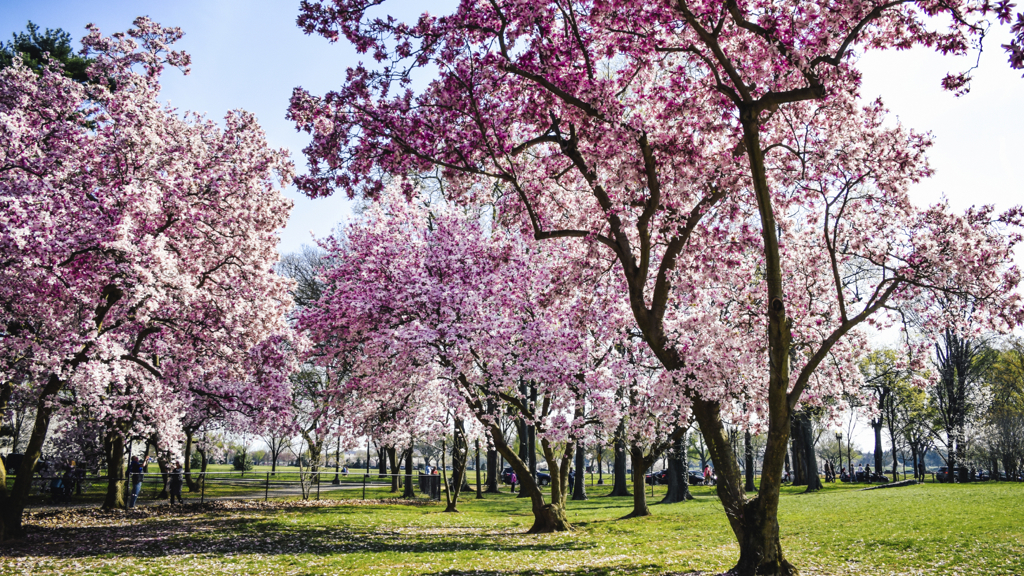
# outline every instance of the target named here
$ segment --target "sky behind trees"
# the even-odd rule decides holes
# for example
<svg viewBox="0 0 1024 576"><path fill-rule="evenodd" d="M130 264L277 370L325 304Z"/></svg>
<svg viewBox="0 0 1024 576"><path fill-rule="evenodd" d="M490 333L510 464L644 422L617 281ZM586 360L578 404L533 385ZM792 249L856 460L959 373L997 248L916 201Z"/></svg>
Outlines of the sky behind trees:
<svg viewBox="0 0 1024 576"><path fill-rule="evenodd" d="M30 19L42 28L63 28L76 40L85 35L85 24L92 22L105 34L126 30L136 16L147 15L163 25L181 27L186 35L175 47L191 53L193 61L189 77L170 70L163 76L163 98L179 109L202 112L219 121L229 109L243 108L256 114L272 146L289 148L300 174L306 170L301 151L309 139L284 118L292 88L300 85L317 95L339 86L346 68L363 59L344 41L332 45L320 37L306 36L295 26L299 2L292 0L185 0L177 2L110 0L95 4L64 0L36 0L28 3L5 0L0 21L0 39L7 42L13 33L23 31ZM1024 78L1007 66L1000 44L1008 41L996 30L988 40L969 95L959 98L941 90L940 81L946 72L971 66L926 50L865 55L863 98L881 97L902 123L919 130L931 130L936 138L930 156L936 176L917 186L912 195L919 204L932 203L944 194L958 211L972 204L993 203L1000 209L1024 201L1024 181L1016 173L1024 156L1019 134L1024 133ZM296 202L289 224L282 235L281 253L293 252L312 242L310 231L322 237L351 214L351 204L341 195L310 201L292 188L287 195ZM424 10L443 15L456 3L451 0L422 2L389 0L380 11L410 20ZM1017 253L1018 265L1024 264L1024 254Z"/></svg>

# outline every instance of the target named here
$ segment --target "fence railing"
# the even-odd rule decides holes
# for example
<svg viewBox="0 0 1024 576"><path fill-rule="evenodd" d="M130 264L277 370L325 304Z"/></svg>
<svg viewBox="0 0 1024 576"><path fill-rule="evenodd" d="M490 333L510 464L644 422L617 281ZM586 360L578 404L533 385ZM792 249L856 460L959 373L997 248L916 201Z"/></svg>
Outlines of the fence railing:
<svg viewBox="0 0 1024 576"><path fill-rule="evenodd" d="M188 472L183 487L183 495L192 500L197 498L201 502L212 499L269 499L289 496L319 500L326 494L333 498L351 498L362 499L400 496L405 493L405 485L411 481L416 495L441 500L444 487L441 475L421 473L417 471L412 474L381 474L377 472L351 471L347 473L321 469L317 471L248 471ZM64 476L43 475L33 478L34 492L52 496L54 503L102 501L109 479L104 475L75 476L65 487ZM170 475L159 472L143 473L141 501L151 501L169 490ZM469 471L466 481L472 493L476 490L475 471ZM596 474L586 473L587 486L596 486L600 477ZM130 475L123 482L126 501L133 487ZM400 485L397 492L381 493L381 488L391 488L395 482ZM604 483L612 484L612 475L608 473ZM934 476L929 474L928 482L936 482ZM486 473L481 481L486 490ZM1010 480L1020 481L1024 478L1016 477ZM499 484L506 485L499 477Z"/></svg>
<svg viewBox="0 0 1024 576"><path fill-rule="evenodd" d="M182 493L191 499L198 498L201 503L209 499L264 499L292 496L319 500L322 494L353 491L356 498L367 499L367 489L378 490L373 496L380 497L379 489L396 487L401 494L410 481L415 488L415 492L433 499L441 499L441 476L415 472L411 474L386 474L358 472L339 473L321 470L317 471L303 471L255 472L251 471L191 472L182 475ZM34 478L38 493L51 495L54 503L68 503L74 500L94 500L103 496L110 479L104 475L77 475L67 480L63 475L57 476L41 475ZM141 473L140 501L169 498L171 475L158 472ZM133 475L129 474L124 479L124 498L128 499L134 488Z"/></svg>

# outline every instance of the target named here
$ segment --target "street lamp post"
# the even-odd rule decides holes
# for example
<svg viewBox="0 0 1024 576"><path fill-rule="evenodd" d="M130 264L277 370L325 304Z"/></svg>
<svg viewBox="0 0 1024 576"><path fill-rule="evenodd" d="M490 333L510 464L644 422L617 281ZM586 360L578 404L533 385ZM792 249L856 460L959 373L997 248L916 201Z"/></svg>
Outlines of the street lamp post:
<svg viewBox="0 0 1024 576"><path fill-rule="evenodd" d="M840 468L840 476L839 480L842 482L841 474L843 469L842 464L842 437L843 435L841 431L837 431L835 435L837 440L838 445L838 449Z"/></svg>

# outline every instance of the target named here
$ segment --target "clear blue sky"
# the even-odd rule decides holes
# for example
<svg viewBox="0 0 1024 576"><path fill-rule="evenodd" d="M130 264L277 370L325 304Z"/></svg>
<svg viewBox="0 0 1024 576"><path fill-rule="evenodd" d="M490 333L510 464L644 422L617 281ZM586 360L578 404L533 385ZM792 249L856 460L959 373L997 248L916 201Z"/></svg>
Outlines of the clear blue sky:
<svg viewBox="0 0 1024 576"><path fill-rule="evenodd" d="M338 86L346 68L359 59L345 41L332 45L320 37L306 36L294 25L298 10L298 0L205 0L151 1L0 0L0 38L7 40L30 20L42 27L62 28L80 39L87 23L93 22L106 34L127 29L137 15L147 15L161 24L181 27L186 35L178 46L193 55L192 75L186 77L171 69L165 75L163 96L181 110L194 110L219 119L230 109L243 108L256 113L273 146L289 148L300 171L306 166L300 152L307 140L283 117L292 88L300 85L318 94ZM932 129L937 139L930 156L938 174L913 192L916 201L927 204L945 194L958 209L977 203L995 203L1002 207L1024 202L1024 182L1019 171L1024 159L1024 79L1008 68L1000 44L1007 40L997 34L990 39L970 95L958 99L938 88L945 71L963 69L962 64L926 51L872 54L864 58L865 82L862 94L870 99L880 95L903 123L918 129ZM341 197L311 201L290 190L296 205L289 225L282 235L281 252L293 252L310 241L310 230L322 237L350 214L348 202ZM442 14L454 6L454 0L419 2L391 0L382 10L408 20L424 10Z"/></svg>

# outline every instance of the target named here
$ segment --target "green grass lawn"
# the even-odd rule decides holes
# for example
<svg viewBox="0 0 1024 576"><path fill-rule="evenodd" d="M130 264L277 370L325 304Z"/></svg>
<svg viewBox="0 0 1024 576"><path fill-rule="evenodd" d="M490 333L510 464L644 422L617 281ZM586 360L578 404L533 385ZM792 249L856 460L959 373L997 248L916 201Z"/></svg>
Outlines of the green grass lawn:
<svg viewBox="0 0 1024 576"><path fill-rule="evenodd" d="M504 493L478 501L469 493L460 504L461 514L445 514L438 504L359 501L307 508L280 501L273 509L228 505L212 511L153 509L131 515L80 510L32 515L30 537L0 551L0 574L243 574L504 575L662 574L695 572L720 573L732 566L739 554L712 488L694 487L695 501L670 505L651 505L652 517L620 520L631 508L631 498L601 498L608 486L592 488L590 501L569 503L569 517L578 529L570 534L524 535L532 520L528 501ZM785 488L779 511L783 543L788 558L806 574L1024 574L1024 485L987 483L968 485L926 485L860 492L861 486L831 485L817 494L801 494L799 488ZM384 489L373 489L370 496L387 496Z"/></svg>

